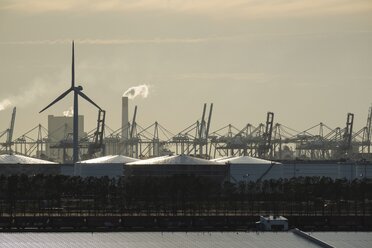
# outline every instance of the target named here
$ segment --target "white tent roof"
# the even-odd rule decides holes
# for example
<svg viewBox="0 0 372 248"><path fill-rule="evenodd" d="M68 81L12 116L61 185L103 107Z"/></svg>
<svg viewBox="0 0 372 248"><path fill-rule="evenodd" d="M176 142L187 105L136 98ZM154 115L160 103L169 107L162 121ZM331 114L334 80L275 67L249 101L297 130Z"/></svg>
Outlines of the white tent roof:
<svg viewBox="0 0 372 248"><path fill-rule="evenodd" d="M248 156L241 156L237 157L233 157L217 161L218 163L222 163L239 164L277 164L281 164L281 163L268 160L261 159Z"/></svg>
<svg viewBox="0 0 372 248"><path fill-rule="evenodd" d="M171 156L167 155L167 156L153 157L155 158L146 159L133 162L127 164L130 164L128 165L135 164L153 164L155 163L156 165L157 161L159 161L165 158L169 158Z"/></svg>
<svg viewBox="0 0 372 248"><path fill-rule="evenodd" d="M100 157L92 159L81 161L77 163L83 163L96 164L100 163L105 164L105 163L109 164L113 164L122 163L124 164L132 162L139 161L139 159L137 159L121 155L107 155L109 156Z"/></svg>
<svg viewBox="0 0 372 248"><path fill-rule="evenodd" d="M28 157L21 155L15 154L11 155L7 154L2 154L4 155L0 155L0 164L57 164L57 163L39 159Z"/></svg>
<svg viewBox="0 0 372 248"><path fill-rule="evenodd" d="M226 156L222 157L221 157L208 160L214 162L220 162L218 161L229 159L227 158L231 158L233 157Z"/></svg>
<svg viewBox="0 0 372 248"><path fill-rule="evenodd" d="M143 160L131 163L128 163L128 165L132 165L151 164L184 164L188 165L193 164L203 164L218 165L219 163L207 160L189 156L185 155L174 155L172 156L166 156L153 158L145 160Z"/></svg>

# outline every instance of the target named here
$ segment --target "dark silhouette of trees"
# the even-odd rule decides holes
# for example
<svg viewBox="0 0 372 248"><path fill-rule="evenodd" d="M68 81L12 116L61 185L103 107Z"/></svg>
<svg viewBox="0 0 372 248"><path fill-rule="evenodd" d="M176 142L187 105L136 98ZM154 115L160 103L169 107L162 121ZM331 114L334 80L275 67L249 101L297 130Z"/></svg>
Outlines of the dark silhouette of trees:
<svg viewBox="0 0 372 248"><path fill-rule="evenodd" d="M86 214L93 215L110 213L111 214L138 214L142 215L155 214L193 215L198 214L259 214L263 213L280 214L341 214L372 215L372 180L368 179L349 181L345 179L332 180L328 178L313 177L272 180L257 182L249 182L245 181L237 183L226 182L222 183L207 178L188 175L178 175L170 177L137 177L119 178L71 177L59 175L37 175L33 176L19 175L8 176L0 176L0 215L53 214Z"/></svg>

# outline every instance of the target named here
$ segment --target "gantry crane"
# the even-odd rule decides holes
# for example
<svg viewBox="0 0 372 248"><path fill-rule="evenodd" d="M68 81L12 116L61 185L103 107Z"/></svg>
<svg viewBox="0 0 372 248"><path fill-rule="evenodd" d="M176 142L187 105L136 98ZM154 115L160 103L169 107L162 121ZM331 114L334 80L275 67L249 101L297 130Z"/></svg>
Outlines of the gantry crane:
<svg viewBox="0 0 372 248"><path fill-rule="evenodd" d="M6 134L7 135L6 142L1 144L5 149L5 152L9 154L12 154L13 152L12 148L13 142L13 135L15 123L16 113L16 107L14 107L13 110L11 118L10 127L2 133L0 134L0 138Z"/></svg>

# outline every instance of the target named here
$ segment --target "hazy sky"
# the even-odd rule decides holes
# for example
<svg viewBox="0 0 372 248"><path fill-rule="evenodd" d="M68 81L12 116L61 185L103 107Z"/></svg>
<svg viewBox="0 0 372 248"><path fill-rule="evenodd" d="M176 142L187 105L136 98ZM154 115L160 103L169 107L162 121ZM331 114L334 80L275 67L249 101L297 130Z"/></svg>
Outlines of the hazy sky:
<svg viewBox="0 0 372 248"><path fill-rule="evenodd" d="M212 131L230 123L240 128L249 123L255 125L265 121L267 111L275 111L275 121L298 130L303 130L322 121L331 127L345 126L347 112L355 113L356 129L365 125L368 109L372 102L372 0L143 0L0 0L0 103L6 103L7 99L17 106L17 115L15 136L20 135L40 123L46 126L47 114L61 115L73 105L71 96L41 114L40 110L70 86L71 76L71 39L76 41L76 81L84 87L84 92L107 111L107 125L116 130L121 124L121 95L131 86L142 84L151 85L149 96L145 99L137 98L131 101L131 106L138 105L138 123L142 126L147 126L156 121L176 133L195 121L201 116L203 102L214 103ZM86 131L96 126L96 110L81 99L80 112L85 115ZM0 131L8 129L12 106L0 112Z"/></svg>

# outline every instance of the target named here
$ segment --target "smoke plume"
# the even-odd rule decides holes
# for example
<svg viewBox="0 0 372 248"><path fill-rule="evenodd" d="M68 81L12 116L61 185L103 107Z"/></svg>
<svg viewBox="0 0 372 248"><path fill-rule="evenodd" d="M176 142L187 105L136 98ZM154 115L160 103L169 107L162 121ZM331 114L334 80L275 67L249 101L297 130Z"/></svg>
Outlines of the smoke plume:
<svg viewBox="0 0 372 248"><path fill-rule="evenodd" d="M125 96L129 98L129 99L133 99L138 96L140 96L146 99L149 94L149 86L144 84L142 85L134 86L129 88L129 89L124 92L123 96Z"/></svg>
<svg viewBox="0 0 372 248"><path fill-rule="evenodd" d="M72 117L74 112L73 109L72 105L68 110L64 111L63 110L63 115L66 117Z"/></svg>
<svg viewBox="0 0 372 248"><path fill-rule="evenodd" d="M47 92L47 84L44 79L34 79L31 84L25 87L18 90L17 94L12 95L8 95L5 99L1 100L0 101L0 111L4 110L10 107L11 106L27 106L46 94Z"/></svg>
<svg viewBox="0 0 372 248"><path fill-rule="evenodd" d="M5 99L1 101L0 104L0 111L4 110L5 109L8 107L12 104L10 100L9 99Z"/></svg>

